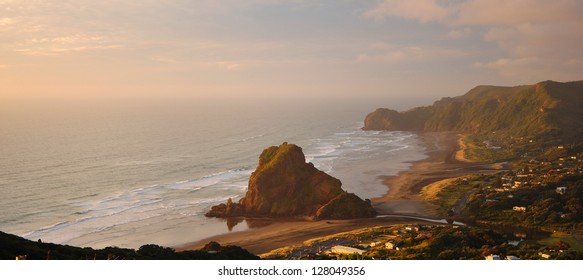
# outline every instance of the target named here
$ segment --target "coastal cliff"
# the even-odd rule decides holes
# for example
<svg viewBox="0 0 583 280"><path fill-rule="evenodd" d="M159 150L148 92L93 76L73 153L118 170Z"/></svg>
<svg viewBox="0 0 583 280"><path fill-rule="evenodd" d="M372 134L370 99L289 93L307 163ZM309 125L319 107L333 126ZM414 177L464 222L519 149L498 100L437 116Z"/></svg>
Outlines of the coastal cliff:
<svg viewBox="0 0 583 280"><path fill-rule="evenodd" d="M248 193L236 204L230 198L226 203L213 206L206 216L211 217L234 217L238 216L255 217L309 217L317 219L324 219L328 218L343 219L366 217L372 217L377 214L368 201L363 200L341 189L341 181L317 169L310 163L306 163L304 155L301 148L293 144L284 143L279 146L273 146L264 150L260 156L258 166L249 179Z"/></svg>
<svg viewBox="0 0 583 280"><path fill-rule="evenodd" d="M483 135L495 133L503 137L560 138L564 140L577 139L583 132L583 97L583 81L569 82L565 83L550 81L546 81L531 85L510 87L490 86L478 86L462 96L441 99L430 106L418 107L402 112L381 108L367 115L364 122L363 130L391 130L414 131L455 131L463 133L479 134Z"/></svg>

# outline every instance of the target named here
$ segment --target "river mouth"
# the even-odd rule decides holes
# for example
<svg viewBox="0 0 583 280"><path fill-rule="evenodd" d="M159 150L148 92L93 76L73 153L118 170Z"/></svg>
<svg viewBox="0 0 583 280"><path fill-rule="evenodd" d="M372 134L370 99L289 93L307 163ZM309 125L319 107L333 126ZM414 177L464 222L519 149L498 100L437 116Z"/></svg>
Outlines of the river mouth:
<svg viewBox="0 0 583 280"><path fill-rule="evenodd" d="M464 223L450 219L435 219L423 217L404 215L379 215L375 217L378 218L404 218L418 220L430 222L439 224L443 224L459 226L467 226Z"/></svg>

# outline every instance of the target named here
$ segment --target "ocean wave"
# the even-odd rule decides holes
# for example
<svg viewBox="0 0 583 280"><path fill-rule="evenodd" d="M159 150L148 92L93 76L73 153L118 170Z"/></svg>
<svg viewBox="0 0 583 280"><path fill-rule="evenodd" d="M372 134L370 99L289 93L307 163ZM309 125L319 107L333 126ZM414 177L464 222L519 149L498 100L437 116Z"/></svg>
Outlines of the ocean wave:
<svg viewBox="0 0 583 280"><path fill-rule="evenodd" d="M154 186L154 188L158 186L160 187L172 189L190 189L194 187L202 188L216 185L223 182L228 181L242 177L247 176L251 174L252 170L242 168L238 168L222 172L220 172L204 176L200 178L196 179L177 182L173 183Z"/></svg>
<svg viewBox="0 0 583 280"><path fill-rule="evenodd" d="M238 140L240 142L245 142L259 138L263 137L264 136L266 135L264 134L260 134L258 135L257 135L245 138Z"/></svg>
<svg viewBox="0 0 583 280"><path fill-rule="evenodd" d="M179 181L172 183L151 185L120 192L105 198L83 202L77 205L77 210L69 217L78 217L74 219L55 223L21 235L30 239L42 238L52 242L65 243L71 240L90 234L106 231L118 226L130 223L138 223L148 219L164 216L170 217L174 215L186 216L199 215L212 205L226 201L230 197L238 198L247 186L247 179L252 171L244 168L239 168L207 175L196 179Z"/></svg>

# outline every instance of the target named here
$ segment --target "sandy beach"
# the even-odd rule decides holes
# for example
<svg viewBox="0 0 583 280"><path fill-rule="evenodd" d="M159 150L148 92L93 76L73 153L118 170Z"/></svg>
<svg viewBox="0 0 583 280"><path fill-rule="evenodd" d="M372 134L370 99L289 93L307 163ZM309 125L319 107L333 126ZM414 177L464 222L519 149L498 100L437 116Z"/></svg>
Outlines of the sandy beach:
<svg viewBox="0 0 583 280"><path fill-rule="evenodd" d="M474 162L465 158L463 151L465 146L461 140L461 136L452 132L428 132L419 134L420 138L427 149L427 158L423 160L415 162L409 170L402 172L395 176L387 176L383 177L383 183L389 187L389 192L385 195L381 197L373 199L373 205L381 214L405 214L431 217L435 215L433 206L423 199L420 195L423 188L428 185L445 179L459 177L471 174L496 172L500 168L499 164L489 164Z"/></svg>
<svg viewBox="0 0 583 280"><path fill-rule="evenodd" d="M422 217L441 218L436 216L432 206L419 195L423 187L432 183L449 178L462 176L475 173L485 173L496 171L496 165L477 163L458 158L464 153L459 153L460 141L460 136L454 133L444 132L437 133L422 133L418 136L426 148L427 158L413 163L410 169L393 176L380 176L384 184L390 189L385 195L372 199L373 206L381 214L406 215ZM385 217L379 218L352 220L316 221L290 220L264 220L263 225L257 226L257 222L246 221L251 229L245 231L230 233L212 237L175 248L179 250L187 250L198 249L211 241L216 241L224 245L238 245L256 254L264 253L281 247L299 244L308 239L366 227L412 222L418 221L410 218Z"/></svg>

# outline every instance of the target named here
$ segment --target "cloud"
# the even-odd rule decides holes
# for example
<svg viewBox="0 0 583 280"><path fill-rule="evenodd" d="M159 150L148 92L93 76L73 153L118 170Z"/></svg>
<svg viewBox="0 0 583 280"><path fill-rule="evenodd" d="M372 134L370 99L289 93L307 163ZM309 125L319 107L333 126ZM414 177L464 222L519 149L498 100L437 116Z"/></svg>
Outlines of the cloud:
<svg viewBox="0 0 583 280"><path fill-rule="evenodd" d="M562 80L568 81L581 79L580 69L583 69L583 60L579 59L559 60L551 58L526 57L522 58L501 58L493 61L485 62L478 62L471 65L475 68L495 71L506 77L518 82L529 82L541 80L541 77L545 77L545 79Z"/></svg>
<svg viewBox="0 0 583 280"><path fill-rule="evenodd" d="M368 51L357 55L355 61L359 63L387 63L410 62L421 62L439 59L448 59L448 58L465 56L467 54L461 50L433 47L425 47L413 45L405 45L393 44L381 42L376 42L378 43L371 44Z"/></svg>
<svg viewBox="0 0 583 280"><path fill-rule="evenodd" d="M422 0L412 1L390 0L384 0L375 7L365 12L364 17L373 18L377 20L380 20L388 16L397 16L399 17L418 20L422 22L437 21L443 20L448 17L449 10L437 4L435 0Z"/></svg>
<svg viewBox="0 0 583 280"><path fill-rule="evenodd" d="M458 5L450 7L455 11L455 16L449 19L458 25L508 26L511 27L522 24L545 24L554 23L577 22L581 20L581 15L583 11L583 2L576 0L558 0L554 1L536 0L514 0L502 1L480 0L464 1Z"/></svg>
<svg viewBox="0 0 583 280"><path fill-rule="evenodd" d="M493 43L497 48L498 57L486 62L475 62L474 66L479 68L498 69L502 75L508 75L509 71L501 68L506 67L519 74L530 75L539 74L538 79L546 79L543 71L534 71L529 67L538 67L554 73L566 73L565 69L574 70L581 73L583 68L579 68L578 63L565 64L561 62L572 61L572 57L579 57L583 46L583 1L575 0L559 0L555 1L537 0L508 0L504 1L476 0L449 2L435 0L413 1L406 1L384 0L362 15L367 18L382 19L389 17L395 17L413 20L423 23L432 22L440 24L450 29L446 35L447 38L457 39L472 34L481 34L483 42Z"/></svg>
<svg viewBox="0 0 583 280"><path fill-rule="evenodd" d="M155 56L157 57L153 57L152 60L157 62L171 64L180 64L180 61L177 60L173 58L162 56Z"/></svg>
<svg viewBox="0 0 583 280"><path fill-rule="evenodd" d="M404 1L394 0L384 0L371 9L365 11L363 15L369 18L382 19L386 17L398 17L426 22L435 21L461 26L502 26L513 26L524 23L537 24L546 24L554 22L579 22L583 11L583 2L576 0L558 0L554 1L538 0L510 0L502 1L480 0L471 0L452 2L433 0Z"/></svg>
<svg viewBox="0 0 583 280"><path fill-rule="evenodd" d="M16 21L12 18L0 18L0 31L2 32L6 32L14 28L15 27L15 23Z"/></svg>
<svg viewBox="0 0 583 280"><path fill-rule="evenodd" d="M75 34L75 35L52 37L42 37L29 39L25 42L17 44L17 47L13 50L23 54L35 56L52 56L62 54L76 53L90 51L100 51L118 49L126 47L122 44L112 42L104 36L85 34Z"/></svg>
<svg viewBox="0 0 583 280"><path fill-rule="evenodd" d="M89 51L99 51L108 50L121 49L125 47L124 45L103 45L99 46L90 46L68 47L60 47L38 48L30 48L16 49L13 51L20 53L33 56L53 56L63 54L67 54L84 52Z"/></svg>
<svg viewBox="0 0 583 280"><path fill-rule="evenodd" d="M0 27L8 26L13 24L14 23L14 19L10 18L0 18Z"/></svg>
<svg viewBox="0 0 583 280"><path fill-rule="evenodd" d="M244 65L240 62L228 61L214 61L216 62L211 62L203 63L203 66L208 66L212 67L217 68L228 70L235 70L242 69L240 68Z"/></svg>
<svg viewBox="0 0 583 280"><path fill-rule="evenodd" d="M462 38L467 36L471 34L472 32L471 28L466 28L468 27L461 29L457 29L449 31L446 36L447 38L456 39Z"/></svg>
<svg viewBox="0 0 583 280"><path fill-rule="evenodd" d="M104 36L84 34L74 34L76 35L65 36L32 38L26 41L15 44L13 51L27 55L38 56L50 56L91 51L99 51L121 49L125 47L123 44L114 42L110 39Z"/></svg>

